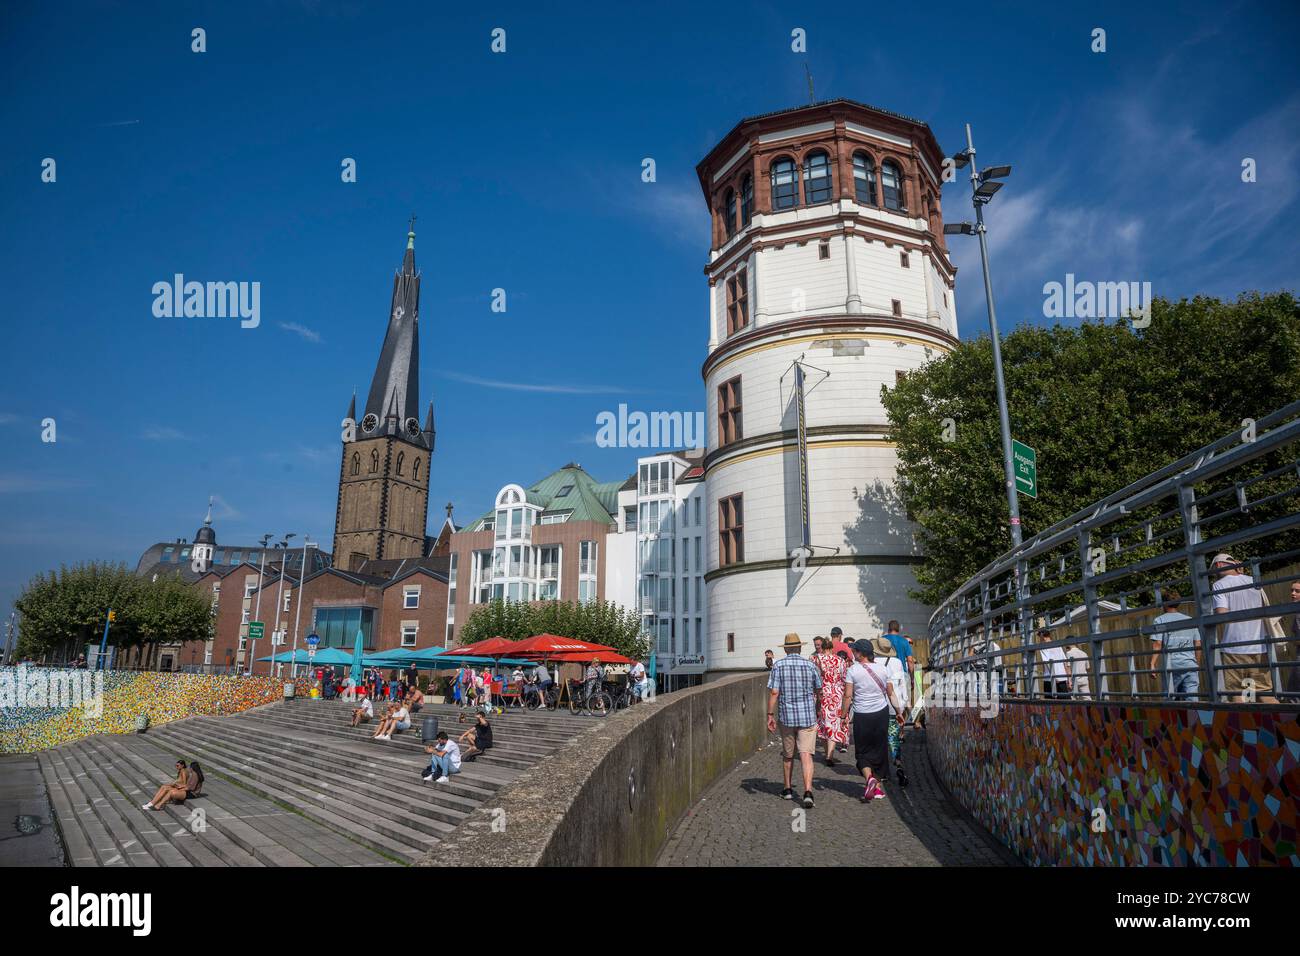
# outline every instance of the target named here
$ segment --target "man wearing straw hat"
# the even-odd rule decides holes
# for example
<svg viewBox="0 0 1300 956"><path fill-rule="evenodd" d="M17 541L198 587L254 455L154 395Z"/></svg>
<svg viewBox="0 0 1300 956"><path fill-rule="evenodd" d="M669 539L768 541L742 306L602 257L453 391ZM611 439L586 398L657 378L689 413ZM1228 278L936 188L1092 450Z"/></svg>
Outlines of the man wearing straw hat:
<svg viewBox="0 0 1300 956"><path fill-rule="evenodd" d="M780 732L782 744L784 788L782 798L794 800L792 785L793 762L797 750L800 758L804 788L803 807L812 808L814 804L812 791L813 759L817 736L817 708L822 682L821 674L815 666L801 654L802 643L798 634L792 632L785 636L783 647L786 656L774 664L769 672L768 688L767 725L769 732Z"/></svg>

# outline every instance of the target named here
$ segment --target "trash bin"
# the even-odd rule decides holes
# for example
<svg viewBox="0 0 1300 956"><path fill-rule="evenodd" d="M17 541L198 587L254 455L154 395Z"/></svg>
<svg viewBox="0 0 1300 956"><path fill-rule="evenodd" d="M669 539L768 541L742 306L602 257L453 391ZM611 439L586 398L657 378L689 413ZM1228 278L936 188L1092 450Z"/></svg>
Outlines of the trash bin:
<svg viewBox="0 0 1300 956"><path fill-rule="evenodd" d="M140 714L135 717L135 729L137 733L143 733L147 730L149 723L148 715L144 714Z"/></svg>
<svg viewBox="0 0 1300 956"><path fill-rule="evenodd" d="M295 683L291 681L283 683L283 696L285 701L288 702L293 700L295 696Z"/></svg>
<svg viewBox="0 0 1300 956"><path fill-rule="evenodd" d="M423 719L422 726L422 742L427 744L433 742L436 738L439 731L439 718L435 716L427 716Z"/></svg>

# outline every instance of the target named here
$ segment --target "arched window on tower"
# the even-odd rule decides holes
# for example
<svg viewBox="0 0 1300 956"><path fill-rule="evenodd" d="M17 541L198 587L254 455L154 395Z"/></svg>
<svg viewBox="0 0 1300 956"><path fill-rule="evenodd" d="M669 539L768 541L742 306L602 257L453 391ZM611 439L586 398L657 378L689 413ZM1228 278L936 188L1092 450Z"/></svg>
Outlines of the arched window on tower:
<svg viewBox="0 0 1300 956"><path fill-rule="evenodd" d="M855 186L855 197L858 204L874 206L878 205L876 185L876 171L874 161L869 155L863 152L856 152L853 156L853 166Z"/></svg>
<svg viewBox="0 0 1300 956"><path fill-rule="evenodd" d="M816 151L805 157L803 171L805 204L812 205L831 201L832 195L832 179L828 152Z"/></svg>
<svg viewBox="0 0 1300 956"><path fill-rule="evenodd" d="M379 454L377 449L373 448L372 447L370 455L371 460L370 463L370 473L374 473L378 471L379 467Z"/></svg>
<svg viewBox="0 0 1300 956"><path fill-rule="evenodd" d="M413 466L413 476L414 480L418 481L420 477L421 458L417 457L414 461Z"/></svg>
<svg viewBox="0 0 1300 956"><path fill-rule="evenodd" d="M354 452L352 456L351 462L350 475L358 475L360 470L360 457L358 452Z"/></svg>
<svg viewBox="0 0 1300 956"><path fill-rule="evenodd" d="M881 167L881 176L883 203L885 208L897 211L906 211L903 183L903 179L897 165L891 161L885 161Z"/></svg>
<svg viewBox="0 0 1300 956"><path fill-rule="evenodd" d="M754 193L753 192L753 176L747 173L742 179L741 188L741 221L742 227L748 226L752 219Z"/></svg>
<svg viewBox="0 0 1300 956"><path fill-rule="evenodd" d="M404 459L404 452L399 452L396 461L396 474L400 476L403 475Z"/></svg>
<svg viewBox="0 0 1300 956"><path fill-rule="evenodd" d="M772 209L777 210L793 208L798 205L798 183L795 162L786 156L773 161L771 168L771 189Z"/></svg>
<svg viewBox="0 0 1300 956"><path fill-rule="evenodd" d="M733 189L727 189L725 196L725 232L728 239L736 233L736 221L737 203L736 194Z"/></svg>

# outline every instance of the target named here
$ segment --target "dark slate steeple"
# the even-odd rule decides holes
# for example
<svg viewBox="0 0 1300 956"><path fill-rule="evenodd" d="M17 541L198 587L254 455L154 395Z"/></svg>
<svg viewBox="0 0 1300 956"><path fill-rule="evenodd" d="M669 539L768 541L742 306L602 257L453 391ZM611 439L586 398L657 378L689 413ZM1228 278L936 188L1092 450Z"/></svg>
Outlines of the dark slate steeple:
<svg viewBox="0 0 1300 956"><path fill-rule="evenodd" d="M395 277L388 328L357 433L359 440L390 435L424 447L430 446L418 419L419 386L418 377L418 317L420 276L415 270L413 216L402 268Z"/></svg>

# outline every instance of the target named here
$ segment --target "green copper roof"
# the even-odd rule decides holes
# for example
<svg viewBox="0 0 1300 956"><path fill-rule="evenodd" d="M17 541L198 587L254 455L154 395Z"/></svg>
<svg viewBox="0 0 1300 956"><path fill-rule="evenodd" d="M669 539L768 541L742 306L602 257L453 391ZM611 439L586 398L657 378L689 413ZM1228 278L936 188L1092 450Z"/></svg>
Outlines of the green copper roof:
<svg viewBox="0 0 1300 956"><path fill-rule="evenodd" d="M593 521L605 524L613 524L617 506L617 493L625 481L598 483L578 465L570 463L541 479L525 490L528 503L540 508L546 513L571 512L569 521ZM486 521L494 520L495 509L488 511L463 530L470 531L482 531Z"/></svg>

